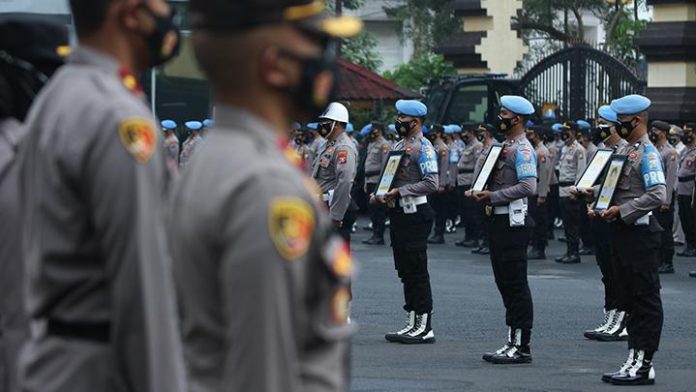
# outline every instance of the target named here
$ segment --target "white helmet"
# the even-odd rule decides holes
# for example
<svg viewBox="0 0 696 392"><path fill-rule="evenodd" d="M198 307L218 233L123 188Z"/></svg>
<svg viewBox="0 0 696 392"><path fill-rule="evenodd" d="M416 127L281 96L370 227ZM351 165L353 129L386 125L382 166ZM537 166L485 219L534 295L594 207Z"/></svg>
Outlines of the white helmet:
<svg viewBox="0 0 696 392"><path fill-rule="evenodd" d="M331 102L325 110L319 117L319 119L327 119L343 123L349 123L349 115L348 110L343 104L335 102Z"/></svg>

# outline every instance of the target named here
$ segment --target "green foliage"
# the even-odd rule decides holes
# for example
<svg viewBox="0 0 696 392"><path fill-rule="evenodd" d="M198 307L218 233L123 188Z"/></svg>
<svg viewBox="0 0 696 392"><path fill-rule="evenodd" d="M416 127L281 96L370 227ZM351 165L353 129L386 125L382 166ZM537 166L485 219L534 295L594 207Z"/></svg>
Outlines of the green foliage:
<svg viewBox="0 0 696 392"><path fill-rule="evenodd" d="M619 10L623 15L618 18L611 35L607 41L606 50L616 57L620 61L628 65L636 65L640 55L634 43L634 39L638 36L640 32L646 28L648 22L641 20L635 20L631 18L629 10Z"/></svg>
<svg viewBox="0 0 696 392"><path fill-rule="evenodd" d="M401 86L417 92L423 87L427 87L429 80L437 78L444 75L457 73L455 69L451 63L445 61L443 56L430 53L413 58L409 63L403 64L393 70L384 73L383 77L396 83Z"/></svg>
<svg viewBox="0 0 696 392"><path fill-rule="evenodd" d="M461 29L461 19L454 16L454 12L449 5L450 0L403 0L392 6L384 7L385 13L390 17L401 22L404 26L405 37L413 40L414 48L414 58L425 56L432 52L434 48L442 44L449 39L453 33Z"/></svg>
<svg viewBox="0 0 696 392"><path fill-rule="evenodd" d="M362 66L374 72L376 72L381 66L383 62L380 55L376 52L377 40L373 34L364 30L361 34L353 38L343 40L341 47L341 56L346 59L354 63Z"/></svg>

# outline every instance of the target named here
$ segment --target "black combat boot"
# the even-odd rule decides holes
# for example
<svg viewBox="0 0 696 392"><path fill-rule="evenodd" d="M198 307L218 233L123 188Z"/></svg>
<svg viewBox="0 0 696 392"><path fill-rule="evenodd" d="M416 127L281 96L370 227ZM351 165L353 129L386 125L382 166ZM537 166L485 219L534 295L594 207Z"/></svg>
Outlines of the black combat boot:
<svg viewBox="0 0 696 392"><path fill-rule="evenodd" d="M612 309L608 311L604 310L604 321L599 326L594 329L585 331L584 334L585 337L592 340L597 340L597 334L605 331L611 324L617 311L616 309Z"/></svg>
<svg viewBox="0 0 696 392"><path fill-rule="evenodd" d="M506 351L502 353L494 355L490 358L490 362L496 364L523 364L532 362L532 358L529 343L530 342L531 330L514 329L514 336L513 345Z"/></svg>
<svg viewBox="0 0 696 392"><path fill-rule="evenodd" d="M622 337L622 332L624 332L627 320L626 312L617 310L614 314L612 319L607 327L602 331L595 333L595 340L602 341L616 341L627 340L627 335Z"/></svg>
<svg viewBox="0 0 696 392"><path fill-rule="evenodd" d="M406 324L401 330L394 332L390 332L385 335L385 339L390 342L398 342L399 336L405 333L410 331L413 327L415 322L415 311L411 311L407 313L407 319Z"/></svg>
<svg viewBox="0 0 696 392"><path fill-rule="evenodd" d="M508 338L506 344L499 349L493 352L488 352L484 353L482 357L484 361L491 362L492 357L498 355L502 354L508 351L512 346L513 334L514 336L513 330L509 327Z"/></svg>
<svg viewBox="0 0 696 392"><path fill-rule="evenodd" d="M416 314L414 324L411 330L398 336L397 341L406 344L420 344L435 343L435 336L431 324L432 316L432 312L428 312L430 313Z"/></svg>
<svg viewBox="0 0 696 392"><path fill-rule="evenodd" d="M636 351L633 365L622 374L618 374L611 377L611 383L615 385L653 385L655 382L655 371L652 365L652 355L650 360L646 358L646 352L642 350Z"/></svg>
<svg viewBox="0 0 696 392"><path fill-rule="evenodd" d="M626 375L628 371L633 365L635 361L635 349L629 349L627 358L625 362L621 366L618 371L614 372L604 373L601 378L603 382L607 383L611 383L613 377L622 375Z"/></svg>

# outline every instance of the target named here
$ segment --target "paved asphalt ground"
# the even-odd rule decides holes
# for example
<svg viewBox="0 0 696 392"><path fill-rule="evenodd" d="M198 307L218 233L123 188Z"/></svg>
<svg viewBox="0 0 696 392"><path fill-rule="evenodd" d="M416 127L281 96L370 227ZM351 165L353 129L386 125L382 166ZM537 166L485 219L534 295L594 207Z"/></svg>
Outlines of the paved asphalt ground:
<svg viewBox="0 0 696 392"><path fill-rule="evenodd" d="M605 384L599 379L603 372L616 370L627 356L626 342L597 342L584 339L582 332L597 325L602 319L603 290L594 256L583 256L582 264L564 265L555 263L552 258L564 252L565 244L552 240L545 261L529 261L529 276L535 311L532 345L533 364L524 365L492 365L481 360L482 352L498 349L505 341L504 309L494 282L488 256L471 255L470 250L453 246L463 233L447 234L445 245L429 245L429 264L435 311L433 322L437 343L429 345L406 345L385 342L384 333L401 327L405 320L402 304L401 286L394 270L390 246L365 246L360 242L370 234L361 228L367 223L363 217L353 238L353 252L360 265L359 277L354 284L353 318L361 327L353 342L352 391L610 391L630 389L677 392L696 391L696 279L688 277L688 270L696 270L696 258L675 258L676 274L662 277L665 319L660 351L655 355L656 386L624 387Z"/></svg>

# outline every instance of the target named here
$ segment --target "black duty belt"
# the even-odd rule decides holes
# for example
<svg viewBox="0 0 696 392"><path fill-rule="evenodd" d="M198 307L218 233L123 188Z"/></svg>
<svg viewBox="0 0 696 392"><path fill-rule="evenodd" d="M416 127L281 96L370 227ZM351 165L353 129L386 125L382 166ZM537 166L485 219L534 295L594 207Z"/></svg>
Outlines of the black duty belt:
<svg viewBox="0 0 696 392"><path fill-rule="evenodd" d="M684 182L693 181L696 179L696 175L690 175L688 176L678 177L678 181L680 182Z"/></svg>
<svg viewBox="0 0 696 392"><path fill-rule="evenodd" d="M108 343L110 339L110 324L105 322L104 323L92 322L66 322L53 319L49 319L47 323L47 334L53 336L86 340L104 343Z"/></svg>
<svg viewBox="0 0 696 392"><path fill-rule="evenodd" d="M458 172L459 174L464 173L473 173L474 171L474 169L459 169Z"/></svg>
<svg viewBox="0 0 696 392"><path fill-rule="evenodd" d="M370 172L365 172L365 176L367 177L376 176L374 175L379 175L380 173L380 171L368 171Z"/></svg>
<svg viewBox="0 0 696 392"><path fill-rule="evenodd" d="M572 186L576 184L575 183L571 181L568 181L564 182L559 182L558 185L562 187Z"/></svg>

